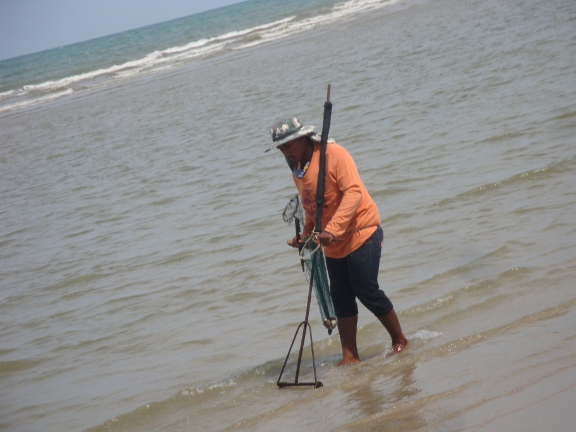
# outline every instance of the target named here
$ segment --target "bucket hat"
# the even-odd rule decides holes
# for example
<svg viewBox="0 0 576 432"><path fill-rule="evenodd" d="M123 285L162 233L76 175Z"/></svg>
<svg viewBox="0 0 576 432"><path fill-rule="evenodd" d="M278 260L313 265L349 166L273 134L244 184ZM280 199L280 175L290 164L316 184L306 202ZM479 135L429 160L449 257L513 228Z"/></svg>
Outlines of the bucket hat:
<svg viewBox="0 0 576 432"><path fill-rule="evenodd" d="M284 144L304 136L308 136L315 141L320 142L322 136L318 133L314 131L316 126L308 125L304 126L296 116L290 116L277 119L273 124L270 130L273 144L264 151L267 152ZM330 138L327 142L334 142Z"/></svg>

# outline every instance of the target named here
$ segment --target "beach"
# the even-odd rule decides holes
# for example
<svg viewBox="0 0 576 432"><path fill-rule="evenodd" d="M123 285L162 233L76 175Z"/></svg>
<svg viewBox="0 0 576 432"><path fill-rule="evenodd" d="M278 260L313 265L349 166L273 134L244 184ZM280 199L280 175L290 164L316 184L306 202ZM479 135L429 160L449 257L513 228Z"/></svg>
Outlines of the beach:
<svg viewBox="0 0 576 432"><path fill-rule="evenodd" d="M0 62L0 430L13 431L511 431L569 431L576 418L572 407L576 381L576 296L573 281L576 270L576 4L570 0L500 2L495 0L313 1L250 0L229 7L64 48ZM288 168L279 151L264 152L271 144L269 128L277 117L294 114L320 131L328 83L333 107L330 135L352 154L364 183L379 208L385 236L379 282L393 303L410 344L402 354L392 356L389 337L376 318L360 304L358 343L362 363L338 369L341 352L338 333L327 334L314 298L310 315L319 388L278 388L276 382L297 326L304 318L308 288L297 253L285 244L295 231L281 219L284 208L296 191ZM313 375L308 339L300 374L307 380ZM296 372L295 355L287 362L287 380Z"/></svg>

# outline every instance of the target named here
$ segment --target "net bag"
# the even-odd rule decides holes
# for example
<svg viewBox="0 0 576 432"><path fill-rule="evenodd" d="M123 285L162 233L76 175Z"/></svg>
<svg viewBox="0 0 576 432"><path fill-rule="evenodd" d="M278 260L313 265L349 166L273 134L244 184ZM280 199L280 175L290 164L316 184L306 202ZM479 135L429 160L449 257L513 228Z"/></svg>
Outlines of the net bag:
<svg viewBox="0 0 576 432"><path fill-rule="evenodd" d="M299 252L302 268L309 283L312 281L313 291L317 300L323 324L328 330L330 336L337 324L337 320L330 292L330 287L324 254L321 247L314 241L313 237L307 237L299 248ZM295 195L287 204L283 214L284 221L289 224L295 221L296 235L300 240L301 222L304 218L299 196Z"/></svg>

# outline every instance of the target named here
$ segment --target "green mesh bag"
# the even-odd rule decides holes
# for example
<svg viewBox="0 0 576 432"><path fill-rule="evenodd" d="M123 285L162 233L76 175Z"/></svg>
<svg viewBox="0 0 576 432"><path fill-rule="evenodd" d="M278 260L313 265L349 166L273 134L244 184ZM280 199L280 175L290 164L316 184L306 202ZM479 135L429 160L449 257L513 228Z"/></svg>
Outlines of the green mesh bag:
<svg viewBox="0 0 576 432"><path fill-rule="evenodd" d="M313 290L318 303L319 308L323 324L328 330L329 336L337 324L336 317L332 300L330 293L330 286L326 266L325 257L321 248L314 241L312 237L308 237L304 239L303 246L299 248L300 260L308 282L312 281ZM301 230L301 222L304 218L304 214L301 205L299 195L295 195L287 204L283 214L284 221L289 224L295 222L296 235L300 240Z"/></svg>

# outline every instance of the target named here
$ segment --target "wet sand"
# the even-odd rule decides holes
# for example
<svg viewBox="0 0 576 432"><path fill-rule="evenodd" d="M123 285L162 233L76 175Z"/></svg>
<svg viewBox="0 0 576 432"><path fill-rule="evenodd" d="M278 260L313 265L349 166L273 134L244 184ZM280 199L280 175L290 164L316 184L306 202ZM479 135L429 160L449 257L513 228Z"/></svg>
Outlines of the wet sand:
<svg viewBox="0 0 576 432"><path fill-rule="evenodd" d="M575 407L576 393L576 368L571 367L543 379L534 384L516 392L497 398L446 423L446 430L462 430L480 432L540 431L549 431L566 432L574 430L576 423L576 411Z"/></svg>

